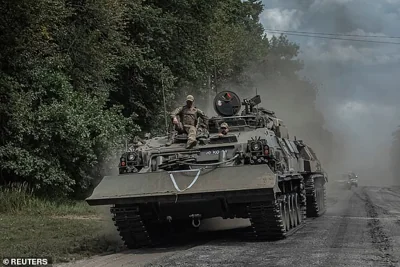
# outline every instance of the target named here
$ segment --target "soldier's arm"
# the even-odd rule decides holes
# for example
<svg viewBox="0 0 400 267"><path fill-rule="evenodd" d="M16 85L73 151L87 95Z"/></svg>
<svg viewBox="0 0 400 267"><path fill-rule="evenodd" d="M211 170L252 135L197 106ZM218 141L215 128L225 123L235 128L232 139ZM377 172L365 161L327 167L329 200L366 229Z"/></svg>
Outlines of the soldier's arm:
<svg viewBox="0 0 400 267"><path fill-rule="evenodd" d="M208 120L209 120L207 116L202 110L198 109L197 108L197 113L199 117L203 120L203 122L208 129Z"/></svg>
<svg viewBox="0 0 400 267"><path fill-rule="evenodd" d="M181 113L183 108L181 107L176 108L174 111L173 110L170 114L171 119L173 119Z"/></svg>

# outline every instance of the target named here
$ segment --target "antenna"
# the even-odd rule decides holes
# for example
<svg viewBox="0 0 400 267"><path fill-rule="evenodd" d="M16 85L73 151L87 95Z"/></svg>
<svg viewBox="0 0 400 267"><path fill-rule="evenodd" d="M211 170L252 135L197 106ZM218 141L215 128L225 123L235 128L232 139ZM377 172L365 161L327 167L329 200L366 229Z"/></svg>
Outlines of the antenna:
<svg viewBox="0 0 400 267"><path fill-rule="evenodd" d="M256 96L258 96L258 89L256 86ZM256 105L257 111L258 113L259 107L258 109L259 105L259 104Z"/></svg>
<svg viewBox="0 0 400 267"><path fill-rule="evenodd" d="M218 94L217 83L217 73L215 59L215 55L213 55L214 69L214 83L216 96Z"/></svg>
<svg viewBox="0 0 400 267"><path fill-rule="evenodd" d="M211 73L209 74L210 90L210 94L209 94L211 97L212 85L214 85L215 89L215 93L216 95L218 94L217 85L216 87L217 77L216 64L215 55L215 51L213 50L212 56L213 64L213 68L209 69L207 68L207 71L210 70ZM210 43L211 47L213 47L213 41L211 37L211 36L214 33L210 33L212 34L210 35L208 35L208 40ZM213 84L211 79L212 73L214 70L214 80Z"/></svg>
<svg viewBox="0 0 400 267"><path fill-rule="evenodd" d="M163 80L163 76L161 77L162 89L163 97L164 111L165 125L166 135L168 135L168 122L167 117L166 104L165 93Z"/></svg>
<svg viewBox="0 0 400 267"><path fill-rule="evenodd" d="M216 96L218 94L217 83L217 72L216 67L215 52L213 52L212 55L213 62L214 76L214 82L215 92ZM212 43L212 39L210 39L211 41L211 45Z"/></svg>

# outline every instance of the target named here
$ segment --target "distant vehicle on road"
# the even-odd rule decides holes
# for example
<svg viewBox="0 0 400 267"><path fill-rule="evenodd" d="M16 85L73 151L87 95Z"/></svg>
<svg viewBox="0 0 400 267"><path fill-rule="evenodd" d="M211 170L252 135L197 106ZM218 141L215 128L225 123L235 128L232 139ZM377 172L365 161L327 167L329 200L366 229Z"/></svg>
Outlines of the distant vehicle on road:
<svg viewBox="0 0 400 267"><path fill-rule="evenodd" d="M358 187L358 177L354 172L350 172L350 173L343 175L346 176L348 180L347 182L347 186L348 190L351 190L353 186L356 187Z"/></svg>

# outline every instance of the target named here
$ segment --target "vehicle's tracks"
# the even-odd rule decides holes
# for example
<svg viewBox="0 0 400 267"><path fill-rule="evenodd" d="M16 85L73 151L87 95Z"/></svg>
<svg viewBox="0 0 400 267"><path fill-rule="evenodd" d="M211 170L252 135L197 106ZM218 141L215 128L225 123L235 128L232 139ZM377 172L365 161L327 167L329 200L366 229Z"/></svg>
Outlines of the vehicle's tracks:
<svg viewBox="0 0 400 267"><path fill-rule="evenodd" d="M327 250L326 257L321 260L318 265L321 266L338 266L345 262L346 255L355 248L366 242L365 234L362 233L365 228L366 221L361 219L366 215L362 208L362 204L365 201L360 201L357 195L351 194L346 197L346 199L342 199L347 205L343 210L339 216L335 217L336 223L332 227L328 233L325 246ZM320 219L324 221L324 218Z"/></svg>
<svg viewBox="0 0 400 267"><path fill-rule="evenodd" d="M389 237L385 232L380 220L379 220L377 211L376 210L376 205L373 204L368 194L364 188L362 191L362 193L365 200L365 208L368 216L374 219L368 221L368 226L370 235L372 239L373 245L382 253L381 258L385 262L390 266L396 267L398 262L392 255L393 247L392 243Z"/></svg>

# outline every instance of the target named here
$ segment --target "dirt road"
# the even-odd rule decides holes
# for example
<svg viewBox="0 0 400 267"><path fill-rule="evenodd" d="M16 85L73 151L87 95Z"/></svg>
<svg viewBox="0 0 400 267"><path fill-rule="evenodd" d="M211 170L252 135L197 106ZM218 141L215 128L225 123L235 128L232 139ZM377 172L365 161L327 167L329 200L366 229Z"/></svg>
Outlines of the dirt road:
<svg viewBox="0 0 400 267"><path fill-rule="evenodd" d="M194 237L192 241L171 248L130 251L86 260L74 263L59 265L63 267L94 267L145 266L307 266L400 266L400 187L387 188L369 187L360 188L329 195L328 202L328 210L324 216L316 219L308 219L308 223L294 234L286 239L276 242L249 242L241 241L240 231L216 232L204 234Z"/></svg>

